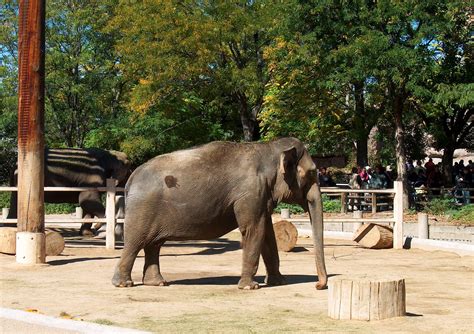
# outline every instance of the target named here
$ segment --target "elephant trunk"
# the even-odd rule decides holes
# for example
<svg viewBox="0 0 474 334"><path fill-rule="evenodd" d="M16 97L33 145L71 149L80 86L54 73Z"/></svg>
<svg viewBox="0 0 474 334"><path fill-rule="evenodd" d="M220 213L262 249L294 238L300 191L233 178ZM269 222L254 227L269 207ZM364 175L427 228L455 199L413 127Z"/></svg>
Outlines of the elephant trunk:
<svg viewBox="0 0 474 334"><path fill-rule="evenodd" d="M316 284L316 289L320 290L326 288L327 282L327 275L325 263L324 252L323 229L323 214L321 192L318 184L316 181L310 189L307 196L309 211L311 221L316 264L318 276L318 281Z"/></svg>

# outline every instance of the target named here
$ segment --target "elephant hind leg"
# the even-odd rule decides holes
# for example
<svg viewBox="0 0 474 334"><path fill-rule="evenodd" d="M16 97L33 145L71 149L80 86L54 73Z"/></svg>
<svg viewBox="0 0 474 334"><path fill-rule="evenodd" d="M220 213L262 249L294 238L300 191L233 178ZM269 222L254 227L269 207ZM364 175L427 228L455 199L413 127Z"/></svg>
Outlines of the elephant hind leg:
<svg viewBox="0 0 474 334"><path fill-rule="evenodd" d="M117 287L132 287L134 284L131 277L131 274L134 262L138 254L142 247L142 245L138 244L131 246L125 244L120 260L115 270L114 275L112 279L112 284Z"/></svg>
<svg viewBox="0 0 474 334"><path fill-rule="evenodd" d="M165 241L158 241L148 245L144 248L145 256L145 262L143 270L143 285L160 286L167 286L168 282L164 279L160 272L159 255L161 248Z"/></svg>

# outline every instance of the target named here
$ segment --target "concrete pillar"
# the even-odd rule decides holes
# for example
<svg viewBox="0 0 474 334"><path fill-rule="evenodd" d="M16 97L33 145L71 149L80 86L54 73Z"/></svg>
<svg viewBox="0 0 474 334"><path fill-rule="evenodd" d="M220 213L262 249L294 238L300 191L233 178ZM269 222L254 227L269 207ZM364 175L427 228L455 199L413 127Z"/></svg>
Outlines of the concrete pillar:
<svg viewBox="0 0 474 334"><path fill-rule="evenodd" d="M23 232L17 232L16 237L16 262L22 264L38 264L45 263L46 254L45 249L45 233Z"/></svg>
<svg viewBox="0 0 474 334"><path fill-rule="evenodd" d="M358 210L357 211L353 211L353 218L357 218L359 219L363 218L363 212ZM356 231L362 226L363 222L356 222L358 223L353 223L353 229L354 233Z"/></svg>
<svg viewBox="0 0 474 334"><path fill-rule="evenodd" d="M106 249L115 249L115 230L116 220L115 211L116 207L115 205L116 183L116 179L107 179L106 182L107 191L106 204Z"/></svg>
<svg viewBox="0 0 474 334"><path fill-rule="evenodd" d="M429 239L429 234L428 215L425 213L418 213L418 238L421 239Z"/></svg>
<svg viewBox="0 0 474 334"><path fill-rule="evenodd" d="M288 209L281 209L281 218L284 219L289 219L290 217L290 210Z"/></svg>
<svg viewBox="0 0 474 334"><path fill-rule="evenodd" d="M75 210L75 217L79 219L82 219L83 217L83 211L82 207L76 207Z"/></svg>

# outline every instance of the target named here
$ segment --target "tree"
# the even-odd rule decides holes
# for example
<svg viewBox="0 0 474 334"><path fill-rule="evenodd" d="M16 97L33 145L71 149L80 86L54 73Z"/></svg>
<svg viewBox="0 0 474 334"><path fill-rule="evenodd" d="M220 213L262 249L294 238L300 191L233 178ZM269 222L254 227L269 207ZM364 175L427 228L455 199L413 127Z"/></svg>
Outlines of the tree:
<svg viewBox="0 0 474 334"><path fill-rule="evenodd" d="M440 16L441 23L435 39L432 43L434 68L432 79L426 82L425 89L420 89L420 95L424 103L419 108L420 115L426 124L429 132L433 137L435 148L443 150L442 162L445 181L445 185L451 185L453 181L452 168L454 151L459 148L474 149L474 135L472 130L474 125L474 84L472 79L473 67L472 28L472 20L469 15L467 3L460 1L450 1Z"/></svg>
<svg viewBox="0 0 474 334"><path fill-rule="evenodd" d="M106 3L94 0L81 1L77 0L48 0L46 30L46 125L48 142L56 146L83 147L85 143L90 130L99 127L107 120L116 118L118 113L122 111L121 104L123 98L125 83L118 68L118 58L113 54L114 36L110 33L102 31L110 18L109 14L113 9L112 2Z"/></svg>
<svg viewBox="0 0 474 334"><path fill-rule="evenodd" d="M143 3L121 3L116 12L115 17L110 29L119 31L121 37L118 44L118 51L121 57L121 64L124 74L136 83L132 91L130 108L139 113L158 112L171 118L176 117L185 107L197 117L217 116L216 121L225 133L232 132L235 126L227 120L240 120L244 140L255 140L259 138L259 130L257 116L261 110L267 77L266 66L262 56L264 48L272 38L273 14L275 10L272 6L276 1L175 1L155 0ZM190 98L194 101L199 100L202 108L194 108L187 102ZM238 139L238 135L234 134L233 138Z"/></svg>

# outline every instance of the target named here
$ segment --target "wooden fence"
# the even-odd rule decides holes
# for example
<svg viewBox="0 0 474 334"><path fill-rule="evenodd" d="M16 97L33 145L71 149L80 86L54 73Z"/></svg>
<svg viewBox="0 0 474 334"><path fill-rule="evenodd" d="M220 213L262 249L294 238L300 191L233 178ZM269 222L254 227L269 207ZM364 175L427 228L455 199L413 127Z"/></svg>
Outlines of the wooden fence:
<svg viewBox="0 0 474 334"><path fill-rule="evenodd" d="M117 223L123 223L125 219L118 219L116 216L116 192L124 192L124 188L116 187L116 179L107 179L106 183L106 187L44 187L44 191L65 192L97 191L106 193L106 199L105 218L75 218L69 217L53 218L46 216L45 219L45 223L106 223L106 249L115 249L115 227ZM18 219L6 219L2 216L0 223L16 223ZM0 187L0 191L9 191L7 192L17 191L17 187Z"/></svg>
<svg viewBox="0 0 474 334"><path fill-rule="evenodd" d="M393 189L366 189L362 190L350 189L328 188L321 188L321 192L330 196L333 194L347 200L352 198L356 199L360 199L367 194L371 195L372 201L380 196L388 196L393 197L393 216L380 218L336 218L332 217L324 218L324 222L336 222L359 223L365 222L382 223L394 223L393 229L394 233L393 244L394 248L402 248L403 242L403 183L395 180ZM93 191L106 192L106 218L73 218L69 217L61 218L55 218L45 217L45 223L97 223L101 222L107 224L106 231L106 249L115 249L115 227L117 223L123 223L124 219L117 219L116 214L115 205L117 192L123 192L125 188L119 188L115 186L115 180L109 178L105 187L99 187L95 188L87 187L45 187L43 191L76 191ZM0 191L17 191L17 187L0 187ZM0 223L16 223L16 219L6 219L2 217ZM373 207L377 207L378 203L371 202Z"/></svg>

